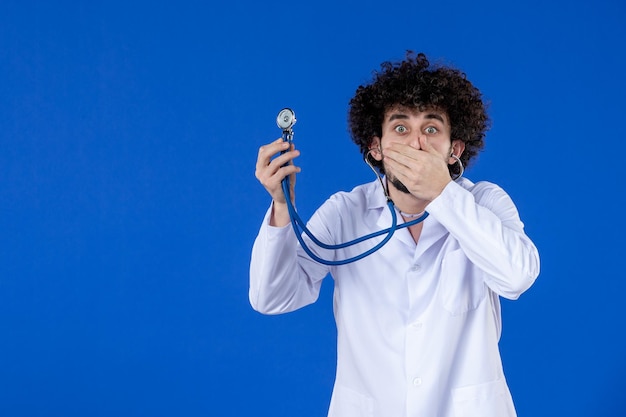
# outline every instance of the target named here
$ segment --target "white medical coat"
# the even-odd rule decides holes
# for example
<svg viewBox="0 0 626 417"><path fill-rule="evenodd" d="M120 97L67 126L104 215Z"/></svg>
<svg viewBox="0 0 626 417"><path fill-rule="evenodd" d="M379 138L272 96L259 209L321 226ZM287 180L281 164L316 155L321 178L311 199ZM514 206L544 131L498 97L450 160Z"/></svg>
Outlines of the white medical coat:
<svg viewBox="0 0 626 417"><path fill-rule="evenodd" d="M250 271L250 302L254 309L265 314L285 313L316 302L323 279L330 273L334 280L334 311L338 332L337 371L328 417L512 417L516 414L503 371L498 346L501 330L499 295L513 300L531 286L539 272L538 250L525 234L516 208L508 195L499 186L486 182L473 183L463 177L449 184L427 208L428 213L417 246L407 229L398 230L384 247L372 255L352 264L330 267L314 262L302 250L290 226L279 228L269 226L269 209L253 247ZM381 184L376 181L334 195L317 210L307 226L321 242L338 244L389 227L391 218ZM326 259L344 259L357 255L382 240L383 236L346 249L336 251L324 250L307 241L316 254Z"/></svg>

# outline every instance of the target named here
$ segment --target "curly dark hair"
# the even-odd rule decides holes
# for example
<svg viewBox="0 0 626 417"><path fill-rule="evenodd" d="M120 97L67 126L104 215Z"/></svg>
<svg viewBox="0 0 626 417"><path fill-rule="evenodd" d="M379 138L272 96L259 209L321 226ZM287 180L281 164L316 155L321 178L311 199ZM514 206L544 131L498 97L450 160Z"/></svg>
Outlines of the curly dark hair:
<svg viewBox="0 0 626 417"><path fill-rule="evenodd" d="M458 139L465 143L465 149L460 158L464 166L468 166L472 160L484 146L485 133L490 126L490 121L479 90L473 86L464 73L452 67L431 65L425 54L407 51L404 60L398 63L385 62L381 64L381 70L374 72L373 81L369 84L359 86L349 104L348 126L352 139L359 146L364 158L368 158L369 148L374 137L382 137L382 125L386 111L396 106L402 106L422 111L434 109L447 113L451 126L451 140ZM384 174L383 163L370 157L369 161ZM449 166L452 175L459 168L455 164Z"/></svg>

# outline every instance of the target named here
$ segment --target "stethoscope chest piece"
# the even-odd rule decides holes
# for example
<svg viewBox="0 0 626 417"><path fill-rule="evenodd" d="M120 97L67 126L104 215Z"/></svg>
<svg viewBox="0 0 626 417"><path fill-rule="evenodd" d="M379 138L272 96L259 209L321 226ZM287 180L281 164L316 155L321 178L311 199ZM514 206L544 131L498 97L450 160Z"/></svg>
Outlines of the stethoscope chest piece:
<svg viewBox="0 0 626 417"><path fill-rule="evenodd" d="M296 122L296 118L295 113L292 109L288 108L283 108L279 113L277 117L277 123L278 127L285 131L290 131L293 126Z"/></svg>

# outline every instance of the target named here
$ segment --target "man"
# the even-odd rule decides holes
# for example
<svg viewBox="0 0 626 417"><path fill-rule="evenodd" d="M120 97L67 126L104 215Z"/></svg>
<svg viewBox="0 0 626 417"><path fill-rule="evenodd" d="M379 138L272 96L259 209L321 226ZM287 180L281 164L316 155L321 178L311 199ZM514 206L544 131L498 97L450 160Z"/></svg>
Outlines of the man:
<svg viewBox="0 0 626 417"><path fill-rule="evenodd" d="M260 148L255 174L273 199L253 248L250 272L250 302L255 310L268 314L286 313L317 301L322 279L330 273L334 280L334 310L338 334L338 354L336 379L328 416L333 417L373 416L380 417L510 417L516 414L503 371L498 345L501 329L500 296L514 300L533 284L540 270L537 249L524 232L516 207L500 186L487 182L474 183L460 175L481 149L489 121L479 91L455 68L430 65L425 55L409 53L401 63L384 63L369 85L360 86L350 103L349 120L351 135L368 162L384 174L384 180L358 186L350 192L336 193L317 210L307 226L320 241L334 245L389 227L392 221L385 193L392 199L400 222L409 221L426 210L429 214L425 221L395 232L391 240L376 253L348 265L326 266L312 260L304 253L291 228L281 181L288 175L294 180L299 168L292 163L300 152L279 140ZM316 247L305 235L305 241L320 258L337 260L352 257L374 245L371 241L336 251Z"/></svg>

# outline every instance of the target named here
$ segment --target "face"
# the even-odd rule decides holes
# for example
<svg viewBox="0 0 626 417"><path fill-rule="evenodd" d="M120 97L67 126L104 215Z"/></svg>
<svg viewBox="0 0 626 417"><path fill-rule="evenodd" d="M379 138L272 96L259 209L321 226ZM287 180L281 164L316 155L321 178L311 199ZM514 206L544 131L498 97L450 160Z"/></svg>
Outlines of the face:
<svg viewBox="0 0 626 417"><path fill-rule="evenodd" d="M377 160L382 160L388 180L399 190L408 194L408 190L385 165L384 158L385 149L392 143L401 143L417 149L421 149L419 138L423 136L447 164L451 154L454 150L458 157L464 148L462 140L451 141L450 134L451 128L446 112L434 110L419 111L402 107L396 107L386 111L382 127L382 138L375 137L372 143L372 154Z"/></svg>

